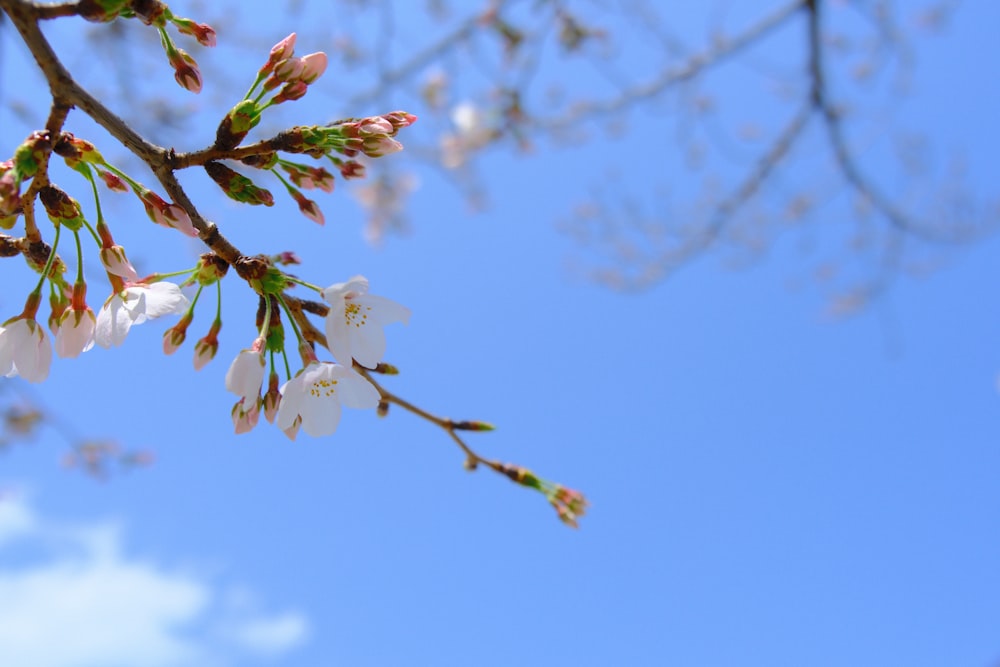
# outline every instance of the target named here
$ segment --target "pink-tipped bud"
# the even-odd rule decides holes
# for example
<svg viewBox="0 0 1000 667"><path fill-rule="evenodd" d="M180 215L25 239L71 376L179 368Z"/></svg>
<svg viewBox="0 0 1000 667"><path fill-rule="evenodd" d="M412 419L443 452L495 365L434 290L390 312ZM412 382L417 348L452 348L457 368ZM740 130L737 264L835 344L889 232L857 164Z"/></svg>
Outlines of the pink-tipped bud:
<svg viewBox="0 0 1000 667"><path fill-rule="evenodd" d="M357 136L364 137L384 134L388 135L394 133L394 128L391 122L381 116L376 116L363 119L357 123Z"/></svg>
<svg viewBox="0 0 1000 667"><path fill-rule="evenodd" d="M276 417L281 398L279 387L280 379L276 372L271 371L269 378L269 384L268 389L263 398L263 405L265 418L269 423L273 423Z"/></svg>
<svg viewBox="0 0 1000 667"><path fill-rule="evenodd" d="M294 101L302 98L308 91L308 85L301 81L293 81L286 84L282 89L272 100L272 104L280 104L287 101Z"/></svg>
<svg viewBox="0 0 1000 667"><path fill-rule="evenodd" d="M288 36L279 42L271 49L268 61L265 64L259 71L259 76L263 77L271 73L276 65L283 60L289 59L293 56L296 39L296 34L292 33Z"/></svg>
<svg viewBox="0 0 1000 667"><path fill-rule="evenodd" d="M321 225L325 225L325 218L315 201L309 199L296 190L290 192L298 205L299 210L308 218Z"/></svg>
<svg viewBox="0 0 1000 667"><path fill-rule="evenodd" d="M98 172L103 182L109 190L120 192L127 192L128 187L124 180L117 175L111 172L102 170Z"/></svg>
<svg viewBox="0 0 1000 667"><path fill-rule="evenodd" d="M389 137L369 137L364 139L362 150L365 155L374 158L385 156L403 150L403 145L399 142Z"/></svg>
<svg viewBox="0 0 1000 667"><path fill-rule="evenodd" d="M196 371L201 369L216 356L219 344L217 338L211 334L202 338L196 343L194 353L193 364Z"/></svg>
<svg viewBox="0 0 1000 667"><path fill-rule="evenodd" d="M272 257L272 261L275 263L287 266L288 265L296 265L301 264L301 261L293 251L284 251L279 254Z"/></svg>
<svg viewBox="0 0 1000 667"><path fill-rule="evenodd" d="M171 20L181 34L186 34L194 37L202 45L208 47L212 47L216 46L217 40L216 32L210 25L198 23L190 19L176 18L172 18Z"/></svg>
<svg viewBox="0 0 1000 667"><path fill-rule="evenodd" d="M243 404L245 399L241 399L233 407L231 414L236 434L242 434L250 431L258 424L260 413L260 404L259 400L254 402L248 411Z"/></svg>
<svg viewBox="0 0 1000 667"><path fill-rule="evenodd" d="M304 62L302 58L289 58L280 62L275 66L272 78L280 82L298 81L304 69Z"/></svg>
<svg viewBox="0 0 1000 667"><path fill-rule="evenodd" d="M328 58L324 52L315 52L302 57L301 59L303 67L298 79L308 85L313 83L325 72L328 62Z"/></svg>
<svg viewBox="0 0 1000 667"><path fill-rule="evenodd" d="M397 131L402 128L413 124L417 119L416 115L400 110L383 115L383 118L390 122L393 127Z"/></svg>
<svg viewBox="0 0 1000 667"><path fill-rule="evenodd" d="M177 351L186 338L186 330L175 327L169 329L164 333L163 340L163 350L166 355L170 355Z"/></svg>
<svg viewBox="0 0 1000 667"><path fill-rule="evenodd" d="M202 88L202 78L196 62L191 56L181 49L176 49L169 54L169 60L171 65L175 71L175 79L181 87L194 93L199 93Z"/></svg>
<svg viewBox="0 0 1000 667"><path fill-rule="evenodd" d="M127 258L123 246L115 245L101 249L100 254L101 261L108 273L121 277L127 282L137 282L139 278L136 271Z"/></svg>
<svg viewBox="0 0 1000 667"><path fill-rule="evenodd" d="M339 166L339 168L341 175L345 180L350 179L361 179L365 177L366 173L365 166L361 163L354 160L349 160L342 162Z"/></svg>

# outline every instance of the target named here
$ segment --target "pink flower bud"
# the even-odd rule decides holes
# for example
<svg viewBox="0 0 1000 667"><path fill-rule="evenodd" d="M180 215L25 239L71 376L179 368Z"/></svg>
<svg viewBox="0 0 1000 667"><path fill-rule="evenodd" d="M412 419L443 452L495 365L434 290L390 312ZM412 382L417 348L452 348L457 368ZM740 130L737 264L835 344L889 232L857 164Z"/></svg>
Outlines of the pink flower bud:
<svg viewBox="0 0 1000 667"><path fill-rule="evenodd" d="M200 93L202 86L202 78L196 62L191 56L181 49L176 49L169 54L169 60L171 65L175 71L175 79L181 87L195 93Z"/></svg>
<svg viewBox="0 0 1000 667"><path fill-rule="evenodd" d="M279 104L288 101L293 101L302 98L308 90L308 85L301 81L293 81L286 84L279 93L272 100L272 104Z"/></svg>
<svg viewBox="0 0 1000 667"><path fill-rule="evenodd" d="M244 403L245 399L241 399L234 406L231 412L232 417L236 434L246 433L252 430L258 423L260 414L260 409L259 400L254 402L254 404L249 410L245 410Z"/></svg>
<svg viewBox="0 0 1000 667"><path fill-rule="evenodd" d="M400 142L388 137L369 137L364 140L362 151L368 156L374 158L380 157L394 153L403 150L403 146Z"/></svg>
<svg viewBox="0 0 1000 667"><path fill-rule="evenodd" d="M268 61L265 64L259 71L259 76L265 76L272 72L276 64L283 60L289 59L293 56L296 39L296 34L292 33L277 44L271 49Z"/></svg>
<svg viewBox="0 0 1000 667"><path fill-rule="evenodd" d="M278 63L274 69L273 77L281 82L289 82L299 80L301 74L304 70L304 61L300 58L289 58Z"/></svg>
<svg viewBox="0 0 1000 667"><path fill-rule="evenodd" d="M212 47L216 46L217 38L215 30L210 25L198 23L190 19L185 19L173 18L172 21L180 33L189 35L195 37L200 44L207 47Z"/></svg>
<svg viewBox="0 0 1000 667"><path fill-rule="evenodd" d="M323 52L315 52L302 57L301 60L303 67L298 79L308 85L314 82L325 72L328 62L327 55Z"/></svg>
<svg viewBox="0 0 1000 667"><path fill-rule="evenodd" d="M177 351L186 338L186 331L175 326L170 328L164 333L163 340L163 350L166 355L170 355Z"/></svg>
<svg viewBox="0 0 1000 667"><path fill-rule="evenodd" d="M307 198L299 192L292 190L291 193L298 205L299 209L304 215L318 224L325 225L325 218L315 201L311 200Z"/></svg>
<svg viewBox="0 0 1000 667"><path fill-rule="evenodd" d="M390 121L380 116L365 118L358 122L358 136L364 137L372 135L383 134L389 135L393 133L394 129Z"/></svg>
<svg viewBox="0 0 1000 667"><path fill-rule="evenodd" d="M365 177L366 173L364 165L354 160L347 160L339 165L341 176L345 179L360 179Z"/></svg>
<svg viewBox="0 0 1000 667"><path fill-rule="evenodd" d="M196 342L193 363L195 370L201 370L210 361L215 357L218 350L218 340L213 336L207 336Z"/></svg>
<svg viewBox="0 0 1000 667"><path fill-rule="evenodd" d="M388 114L384 114L383 118L390 122L393 127L396 130L412 125L417 120L417 116L404 111L395 111Z"/></svg>
<svg viewBox="0 0 1000 667"><path fill-rule="evenodd" d="M123 246L115 245L107 248L102 248L100 252L100 258L107 272L122 278L127 282L137 282L139 278L136 271L127 258Z"/></svg>
<svg viewBox="0 0 1000 667"><path fill-rule="evenodd" d="M128 188L124 180L112 172L106 171L99 171L98 173L108 189L113 191L126 192Z"/></svg>

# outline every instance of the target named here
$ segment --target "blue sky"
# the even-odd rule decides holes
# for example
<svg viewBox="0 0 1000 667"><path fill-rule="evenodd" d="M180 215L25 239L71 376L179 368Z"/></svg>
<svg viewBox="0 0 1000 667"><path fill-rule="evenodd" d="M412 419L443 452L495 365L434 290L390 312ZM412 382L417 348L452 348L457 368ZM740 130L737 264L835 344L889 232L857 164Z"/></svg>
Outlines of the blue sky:
<svg viewBox="0 0 1000 667"><path fill-rule="evenodd" d="M411 231L373 247L362 238L363 213L347 183L321 202L328 224L318 228L281 197L273 209L249 211L222 199L199 174L182 175L197 202L248 253L295 249L303 259L302 276L325 285L364 273L373 290L413 309L410 325L390 327L388 359L403 371L386 386L433 412L495 423L498 431L469 438L482 454L521 464L587 493L593 505L577 532L561 526L544 499L485 471L463 472L461 454L436 427L394 409L388 418L347 410L334 437L289 441L271 426L233 437L223 379L230 360L254 338L252 301L230 280L219 358L198 374L190 366L191 345L208 327L213 301L197 313L186 347L168 359L159 351L164 321L134 328L123 348L56 362L45 385L21 386L78 432L155 450L156 464L99 482L58 465L66 444L52 428L0 456L0 663L37 667L221 665L751 665L992 666L1000 659L998 543L1000 317L991 291L998 278L996 237L960 249L907 246L915 263L933 263L931 272L899 271L888 290L849 318L830 317L829 299L865 274L867 255L845 252L850 203L836 193L817 129L751 214L781 211L800 183L815 183L825 203L806 223L781 225L758 256L728 244L644 291L621 293L588 281L577 269L603 257L599 248L579 249L556 224L594 192L656 210L656 192L669 191L676 215L690 214L706 172L694 172L675 145L679 130L670 108L653 107L628 117L634 131L621 137L592 127L591 141L563 147L541 139L531 155L491 150L475 166L489 193L490 207L473 213L446 173L401 154L398 167L419 170L408 212ZM993 125L1000 101L980 71L992 52L995 11L981 3L963 6L941 34L918 40L908 98L885 94L892 77L856 88L838 78L843 96L874 119L856 133L868 169L918 206L926 191L892 170L890 130L923 129L935 183L958 154L966 163L968 185L986 202L995 201ZM717 75L718 115L701 132L715 157L708 170L726 182L760 147L736 141L736 154L711 147L743 118L774 129L774 75L796 35L778 34L773 44ZM220 27L220 47L197 53L207 81L199 99L175 89L165 63L153 61L146 79L208 120L227 110L270 45L298 26L289 16L278 30L256 23L251 34L262 43L251 59ZM149 222L133 201L111 208L113 232L145 271L184 269L201 249ZM332 68L300 104L284 111L289 123L394 109L398 98L346 111L339 91L359 88ZM7 25L2 35L4 85L30 86ZM739 12L675 17L693 45L714 20L741 26ZM401 136L411 153L435 143L446 126L424 118ZM0 140L7 155L29 130L5 107L0 110ZM210 142L214 119L168 139L190 149ZM307 12L299 52L332 48ZM11 288L0 301L9 317L19 312L22 295ZM67 64L87 63L85 47L66 41ZM2 266L8 285L24 279L22 268L10 259ZM343 25L366 36L372 25L341 16ZM98 138L75 112L70 129ZM838 271L832 283L814 278L827 263ZM586 74L572 74L566 87L593 85ZM417 28L401 37L400 50L419 42ZM834 14L852 36L859 28L844 14ZM94 277L92 302L107 288Z"/></svg>

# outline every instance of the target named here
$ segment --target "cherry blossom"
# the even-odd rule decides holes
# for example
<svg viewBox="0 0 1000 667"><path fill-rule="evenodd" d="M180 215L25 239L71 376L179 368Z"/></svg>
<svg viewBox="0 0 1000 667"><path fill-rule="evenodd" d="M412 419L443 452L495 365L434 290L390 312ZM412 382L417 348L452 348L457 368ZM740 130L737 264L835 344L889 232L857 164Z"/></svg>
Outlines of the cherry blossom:
<svg viewBox="0 0 1000 667"><path fill-rule="evenodd" d="M258 338L251 349L244 349L235 358L227 372L225 380L226 389L242 398L245 404L256 403L259 399L266 366L263 350L264 339Z"/></svg>
<svg viewBox="0 0 1000 667"><path fill-rule="evenodd" d="M63 312L58 321L58 329L55 336L55 350L58 356L65 358L74 358L93 347L96 324L95 314L89 307L78 309L70 307Z"/></svg>
<svg viewBox="0 0 1000 667"><path fill-rule="evenodd" d="M181 314L188 308L188 300L181 292L178 285L166 281L149 284L130 284L122 291L111 296L105 303L97 317L94 337L97 344L102 347L120 346L132 326L170 313Z"/></svg>
<svg viewBox="0 0 1000 667"><path fill-rule="evenodd" d="M52 357L52 349L48 341L43 327L33 319L17 319L0 328L0 373L8 377L19 375L29 382L36 383L44 381L48 375Z"/></svg>
<svg viewBox="0 0 1000 667"><path fill-rule="evenodd" d="M365 368L374 368L383 358L387 342L382 328L387 324L397 322L409 323L410 309L384 297L368 294L368 280L359 275L344 283L337 283L323 290L322 296L331 306L326 318L325 327L328 347L335 358L346 366L350 366L352 358Z"/></svg>
<svg viewBox="0 0 1000 667"><path fill-rule="evenodd" d="M379 391L361 375L339 364L314 361L281 387L281 398L276 418L277 426L293 439L296 431L296 421L300 420L302 430L311 436L316 437L332 434L339 423L342 405L357 409L367 409L376 407L380 399Z"/></svg>

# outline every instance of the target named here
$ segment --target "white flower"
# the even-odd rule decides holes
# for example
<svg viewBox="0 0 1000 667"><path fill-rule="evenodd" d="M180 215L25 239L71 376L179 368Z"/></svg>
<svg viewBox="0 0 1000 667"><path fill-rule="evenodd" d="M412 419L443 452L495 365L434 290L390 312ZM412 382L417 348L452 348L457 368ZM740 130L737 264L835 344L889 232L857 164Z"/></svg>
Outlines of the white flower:
<svg viewBox="0 0 1000 667"><path fill-rule="evenodd" d="M282 397L278 407L277 426L287 432L294 427L297 419L301 419L301 428L309 435L315 437L332 434L336 430L341 414L341 405L358 409L375 408L380 400L379 392L361 375L339 364L324 362L313 362L280 388Z"/></svg>
<svg viewBox="0 0 1000 667"><path fill-rule="evenodd" d="M410 316L409 309L386 298L368 294L368 280L362 276L355 276L345 283L334 284L323 290L322 296L331 306L324 322L328 348L337 360L350 368L352 358L365 368L373 368L383 359L386 343L383 326L390 323L399 321L407 323Z"/></svg>
<svg viewBox="0 0 1000 667"><path fill-rule="evenodd" d="M73 358L92 348L94 344L94 335L96 324L96 319L92 310L88 307L83 310L75 309L71 307L66 309L60 317L58 323L58 329L55 336L55 349L58 356L65 358Z"/></svg>
<svg viewBox="0 0 1000 667"><path fill-rule="evenodd" d="M44 381L48 375L52 357L52 350L42 326L32 319L18 319L4 327L0 327L0 372L8 377L19 375L29 382L36 383Z"/></svg>
<svg viewBox="0 0 1000 667"><path fill-rule="evenodd" d="M241 397L246 406L259 400L265 369L265 360L262 347L261 350L245 349L241 351L228 369L225 380L226 389Z"/></svg>
<svg viewBox="0 0 1000 667"><path fill-rule="evenodd" d="M131 285L121 292L113 295L106 301L96 319L95 342L102 347L121 346L131 326L171 313L181 314L188 306L188 300L182 294L178 285L167 282L158 282L149 285L141 284Z"/></svg>

